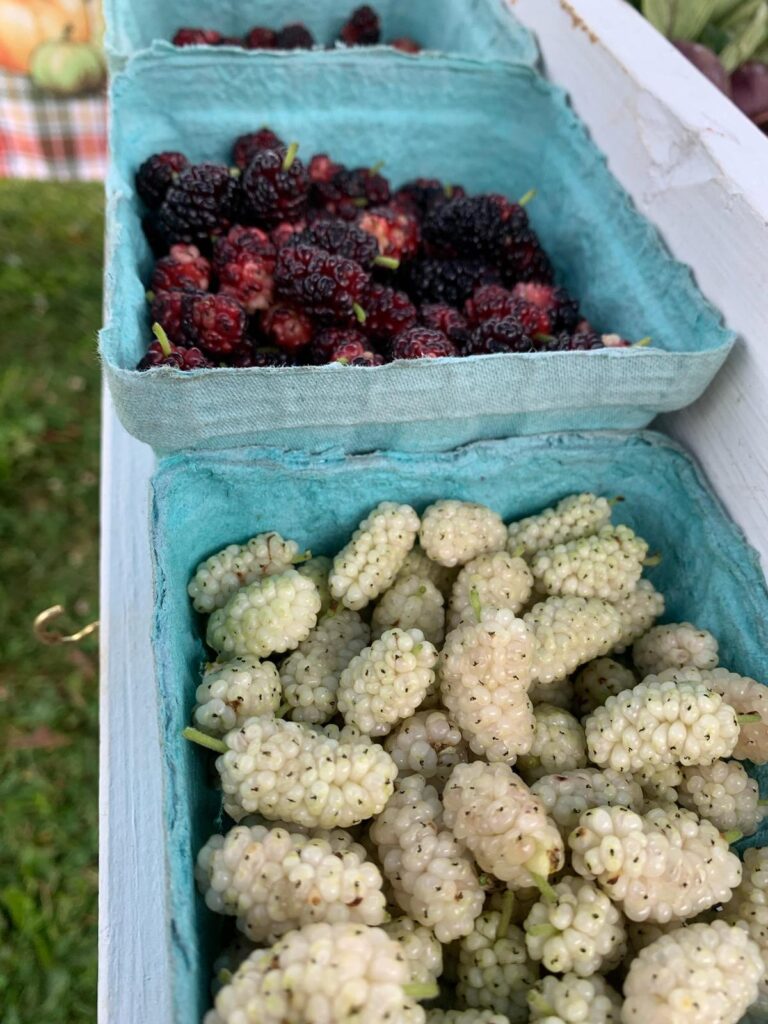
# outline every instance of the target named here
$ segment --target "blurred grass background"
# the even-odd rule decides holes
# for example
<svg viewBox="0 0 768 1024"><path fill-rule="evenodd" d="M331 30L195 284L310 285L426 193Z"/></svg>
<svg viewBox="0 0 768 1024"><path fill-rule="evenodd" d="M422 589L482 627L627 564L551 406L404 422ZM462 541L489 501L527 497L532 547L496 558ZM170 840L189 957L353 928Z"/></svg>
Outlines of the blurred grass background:
<svg viewBox="0 0 768 1024"><path fill-rule="evenodd" d="M78 626L98 617L98 499L100 379L94 339L101 319L102 185L53 184L0 181L0 538L0 888L0 1018L4 1024L92 1024L96 1017L98 707L97 646L94 638L79 646L43 647L34 638L31 627L34 616L49 605L64 604L73 618L61 625Z"/></svg>

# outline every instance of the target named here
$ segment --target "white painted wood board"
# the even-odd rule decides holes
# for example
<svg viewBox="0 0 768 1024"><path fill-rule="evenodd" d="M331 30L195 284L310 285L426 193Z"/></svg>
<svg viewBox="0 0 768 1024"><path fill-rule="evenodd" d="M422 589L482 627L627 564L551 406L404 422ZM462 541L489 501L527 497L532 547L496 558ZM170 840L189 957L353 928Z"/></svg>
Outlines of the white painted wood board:
<svg viewBox="0 0 768 1024"><path fill-rule="evenodd" d="M646 216L656 224L675 256L692 267L702 290L742 338L708 392L692 407L666 417L660 425L688 447L700 461L714 487L768 567L768 140L624 0L510 0L513 12L538 35L548 77L564 87L613 171Z"/></svg>

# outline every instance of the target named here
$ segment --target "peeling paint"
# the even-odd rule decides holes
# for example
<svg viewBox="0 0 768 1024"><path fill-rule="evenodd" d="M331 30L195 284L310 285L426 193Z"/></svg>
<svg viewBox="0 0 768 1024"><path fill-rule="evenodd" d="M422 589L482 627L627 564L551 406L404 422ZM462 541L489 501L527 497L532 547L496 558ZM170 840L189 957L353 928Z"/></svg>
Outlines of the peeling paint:
<svg viewBox="0 0 768 1024"><path fill-rule="evenodd" d="M574 26L584 32L592 43L599 41L597 36L571 5L567 0L559 0L561 8L568 14Z"/></svg>

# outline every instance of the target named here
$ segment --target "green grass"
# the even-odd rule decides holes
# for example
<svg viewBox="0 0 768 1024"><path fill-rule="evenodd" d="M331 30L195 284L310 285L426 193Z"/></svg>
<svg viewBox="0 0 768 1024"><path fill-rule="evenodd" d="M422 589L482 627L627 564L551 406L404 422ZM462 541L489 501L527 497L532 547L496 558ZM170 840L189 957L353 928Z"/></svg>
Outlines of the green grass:
<svg viewBox="0 0 768 1024"><path fill-rule="evenodd" d="M39 610L61 602L71 612L70 626L97 618L99 377L94 338L101 318L102 193L101 186L0 182L0 222L4 241L0 253L0 586L0 979L0 1001L2 1024L91 1024L95 1020L97 849L97 663L94 639L79 647L42 647L32 635L31 622Z"/></svg>

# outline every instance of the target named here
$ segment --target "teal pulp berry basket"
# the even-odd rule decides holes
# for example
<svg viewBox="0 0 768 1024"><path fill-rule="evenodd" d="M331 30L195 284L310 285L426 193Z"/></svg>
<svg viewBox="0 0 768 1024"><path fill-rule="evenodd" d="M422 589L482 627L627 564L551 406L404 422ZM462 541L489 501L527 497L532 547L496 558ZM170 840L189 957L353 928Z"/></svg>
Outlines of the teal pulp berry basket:
<svg viewBox="0 0 768 1024"><path fill-rule="evenodd" d="M357 0L252 0L166 0L162 4L152 0L104 0L107 29L105 43L113 64L118 65L158 40L170 41L178 28L185 26L215 29L226 36L242 37L255 25L277 29L289 23L302 22L309 28L319 46L332 45L353 9L359 5ZM380 17L382 43L403 36L411 37L427 50L459 53L484 58L495 58L534 63L538 55L533 37L514 16L512 6L505 0L419 0L409 3L398 0L378 0L374 5Z"/></svg>
<svg viewBox="0 0 768 1024"><path fill-rule="evenodd" d="M698 290L688 269L671 258L655 229L636 211L561 92L525 65L483 64L469 59L339 51L286 55L221 54L203 47L195 52L140 55L112 80L112 151L107 214L106 321L99 346L119 417L129 431L162 454L186 448L222 448L254 444L317 450L446 449L478 439L570 429L641 428L660 412L684 407L702 393L727 355L734 337ZM132 185L136 168L151 153L168 148L184 150L191 160L228 160L233 138L264 123L300 143L302 154L324 151L355 166L382 160L393 184L424 174L460 183L473 193L495 191L514 197L538 190L527 209L564 285L581 300L584 312L598 329L653 339L651 348L573 353L515 354L397 362L380 367L214 368L185 373L168 367L141 374L134 369L151 338L146 291L153 261L141 227L142 208Z"/></svg>
<svg viewBox="0 0 768 1024"><path fill-rule="evenodd" d="M452 452L418 454L394 452L352 456L337 452L322 455L255 449L223 453L180 453L162 462L154 478L151 529L155 568L154 647L157 671L164 762L167 857L171 882L165 918L172 961L176 1024L198 1021L210 1002L211 965L226 925L208 911L196 891L193 877L195 854L222 822L212 755L182 740L181 731L188 724L205 649L201 639L204 623L192 610L185 587L198 562L229 543L240 542L261 531L276 530L317 554L335 554L359 522L381 499L412 503L419 511L435 499L449 497L487 503L509 521L537 511L574 492L587 491L626 499L615 508L615 519L632 525L663 558L648 574L667 599L666 621L692 621L718 636L722 665L760 679L768 679L768 593L756 554L713 495L691 457L662 435L647 433L560 434L477 443ZM768 831L764 828L747 842L763 846Z"/></svg>

